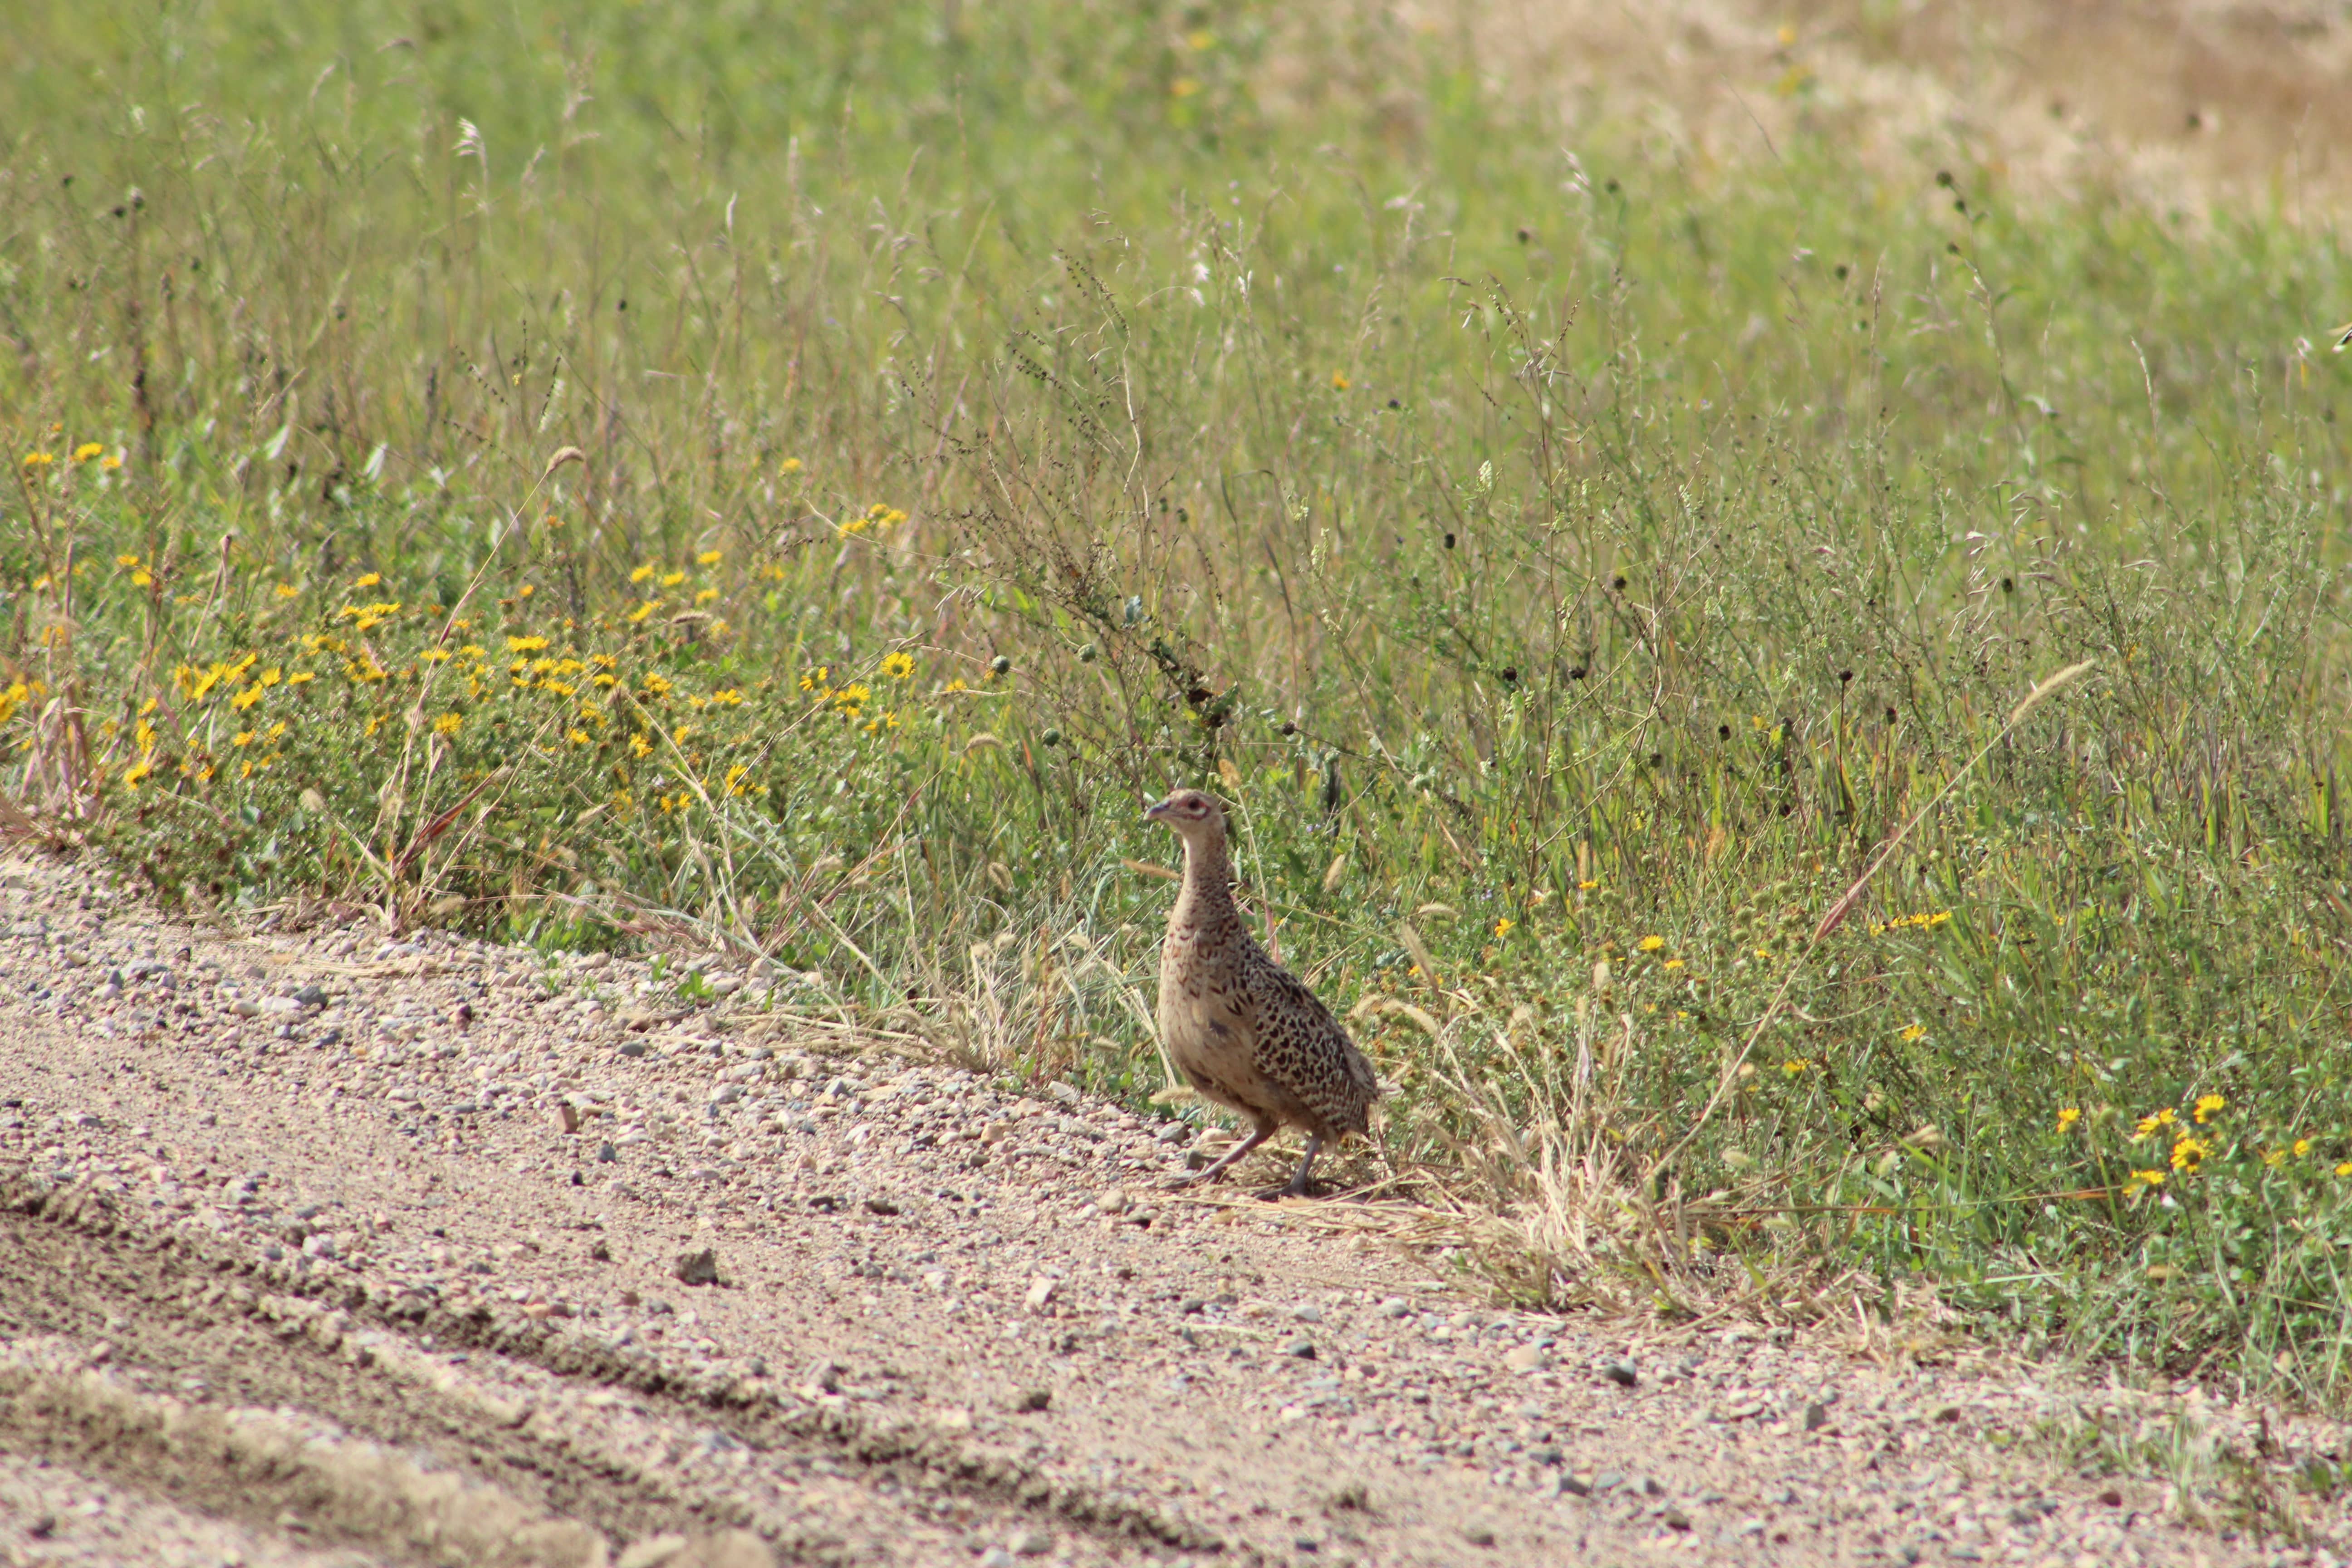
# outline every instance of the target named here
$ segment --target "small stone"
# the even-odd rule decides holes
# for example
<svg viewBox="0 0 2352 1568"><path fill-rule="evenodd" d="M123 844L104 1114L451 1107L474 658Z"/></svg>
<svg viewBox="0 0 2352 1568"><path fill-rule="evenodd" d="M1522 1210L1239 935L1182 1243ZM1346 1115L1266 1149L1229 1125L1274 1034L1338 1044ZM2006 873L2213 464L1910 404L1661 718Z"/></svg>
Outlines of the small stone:
<svg viewBox="0 0 2352 1568"><path fill-rule="evenodd" d="M1282 1353L1286 1356L1306 1360L1317 1360L1317 1349L1312 1341L1304 1336L1292 1341L1284 1346Z"/></svg>
<svg viewBox="0 0 2352 1568"><path fill-rule="evenodd" d="M1803 1411L1802 1423L1804 1431L1811 1433L1817 1431L1827 1426L1829 1419L1827 1405L1817 1402L1806 1404Z"/></svg>
<svg viewBox="0 0 2352 1568"><path fill-rule="evenodd" d="M578 1108L567 1100L559 1102L558 1109L559 1117L563 1130L567 1134L578 1132L581 1122Z"/></svg>
<svg viewBox="0 0 2352 1568"><path fill-rule="evenodd" d="M618 1054L625 1058L640 1058L646 1055L648 1047L645 1040L632 1039L621 1043L616 1048Z"/></svg>
<svg viewBox="0 0 2352 1568"><path fill-rule="evenodd" d="M2124 1500L2119 1489L2110 1488L2101 1491L2098 1495L2098 1501L2104 1505L2111 1508L2122 1506Z"/></svg>
<svg viewBox="0 0 2352 1568"><path fill-rule="evenodd" d="M617 1161L618 1155L617 1149L613 1142L606 1140L599 1142L595 1156L597 1163L614 1163Z"/></svg>
<svg viewBox="0 0 2352 1568"><path fill-rule="evenodd" d="M1057 1289L1057 1282L1052 1279L1040 1277L1032 1280L1024 1296L1024 1306L1033 1310L1041 1310L1052 1300Z"/></svg>
<svg viewBox="0 0 2352 1568"><path fill-rule="evenodd" d="M1115 1188L1101 1193L1095 1200L1095 1205L1098 1212L1107 1215L1116 1215L1125 1213L1130 1205L1131 1200L1126 1193Z"/></svg>
<svg viewBox="0 0 2352 1568"><path fill-rule="evenodd" d="M1618 1360L1604 1363L1601 1370L1607 1379L1622 1386L1629 1388L1635 1386L1638 1380L1638 1373L1634 1363L1629 1360Z"/></svg>
<svg viewBox="0 0 2352 1568"><path fill-rule="evenodd" d="M1295 1321L1310 1323L1319 1323L1323 1318L1323 1311L1319 1305L1307 1302L1293 1309L1290 1314Z"/></svg>
<svg viewBox="0 0 2352 1568"><path fill-rule="evenodd" d="M339 1256L336 1241L330 1235L315 1234L308 1237L301 1246L304 1255L316 1259L331 1259Z"/></svg>
<svg viewBox="0 0 2352 1568"><path fill-rule="evenodd" d="M1565 1473L1559 1478L1558 1488L1559 1492L1581 1498L1591 1496L1596 1488L1593 1479Z"/></svg>
<svg viewBox="0 0 2352 1568"><path fill-rule="evenodd" d="M686 1536L675 1533L662 1533L642 1539L624 1550L614 1563L614 1568L669 1568L689 1545Z"/></svg>
<svg viewBox="0 0 2352 1568"><path fill-rule="evenodd" d="M675 1278L690 1287L717 1285L719 1279L719 1271L713 1248L704 1248L698 1251L678 1255L675 1267Z"/></svg>
<svg viewBox="0 0 2352 1568"><path fill-rule="evenodd" d="M1024 1530L1014 1534L1007 1542L1008 1549L1017 1557L1031 1557L1043 1556L1052 1550L1052 1538L1044 1531L1035 1530Z"/></svg>
<svg viewBox="0 0 2352 1568"><path fill-rule="evenodd" d="M978 1561L979 1568L1014 1568L1018 1561L1013 1554L1001 1547L994 1547L988 1550Z"/></svg>
<svg viewBox="0 0 2352 1568"><path fill-rule="evenodd" d="M601 1238L592 1243L588 1255L592 1260L602 1262L611 1262L612 1255L607 1242Z"/></svg>
<svg viewBox="0 0 2352 1568"><path fill-rule="evenodd" d="M1015 1400L1015 1408L1024 1412L1044 1412L1049 1408L1052 1398L1051 1391L1045 1388L1031 1388L1023 1392Z"/></svg>
<svg viewBox="0 0 2352 1568"><path fill-rule="evenodd" d="M1522 1345L1507 1352L1503 1358L1503 1363L1507 1370L1517 1373L1529 1373L1542 1369L1548 1363L1548 1352L1543 1347L1533 1345Z"/></svg>
<svg viewBox="0 0 2352 1568"><path fill-rule="evenodd" d="M900 1213L898 1205L887 1196L869 1196L865 1202L865 1206L869 1213L883 1216L895 1216Z"/></svg>
<svg viewBox="0 0 2352 1568"><path fill-rule="evenodd" d="M36 1539L47 1539L54 1533L58 1523L54 1513L44 1512L36 1517L27 1527L27 1534Z"/></svg>
<svg viewBox="0 0 2352 1568"><path fill-rule="evenodd" d="M843 1370L830 1359L820 1358L810 1365L804 1382L807 1387L826 1394L838 1393Z"/></svg>
<svg viewBox="0 0 2352 1568"><path fill-rule="evenodd" d="M1471 1545L1489 1549L1495 1545L1496 1539L1496 1533L1492 1527L1482 1524L1474 1524L1464 1528L1464 1538Z"/></svg>
<svg viewBox="0 0 2352 1568"><path fill-rule="evenodd" d="M1378 1310L1382 1316L1391 1319L1401 1319L1410 1316L1412 1310L1408 1302L1401 1297L1389 1297L1381 1302Z"/></svg>
<svg viewBox="0 0 2352 1568"><path fill-rule="evenodd" d="M1677 1508L1669 1505L1659 1515L1660 1521L1669 1530L1680 1532L1689 1531L1692 1527L1691 1520Z"/></svg>

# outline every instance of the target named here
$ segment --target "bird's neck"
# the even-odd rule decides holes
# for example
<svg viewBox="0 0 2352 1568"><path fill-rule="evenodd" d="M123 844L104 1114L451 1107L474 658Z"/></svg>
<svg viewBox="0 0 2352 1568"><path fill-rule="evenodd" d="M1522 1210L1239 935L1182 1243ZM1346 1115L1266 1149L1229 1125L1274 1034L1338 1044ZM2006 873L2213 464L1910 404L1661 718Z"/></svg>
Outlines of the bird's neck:
<svg viewBox="0 0 2352 1568"><path fill-rule="evenodd" d="M1178 923L1201 924L1235 912L1231 892L1231 865L1223 834L1185 839L1185 865L1183 884L1173 917Z"/></svg>

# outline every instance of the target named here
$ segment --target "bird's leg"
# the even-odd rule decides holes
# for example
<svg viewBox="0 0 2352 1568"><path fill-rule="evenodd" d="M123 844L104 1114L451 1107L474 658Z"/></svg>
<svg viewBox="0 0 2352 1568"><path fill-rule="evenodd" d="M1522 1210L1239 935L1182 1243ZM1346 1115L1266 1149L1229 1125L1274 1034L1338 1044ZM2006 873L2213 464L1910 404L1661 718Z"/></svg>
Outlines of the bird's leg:
<svg viewBox="0 0 2352 1568"><path fill-rule="evenodd" d="M1309 1134L1304 1155L1297 1171L1289 1182L1283 1186L1266 1189L1256 1194L1261 1198L1274 1200L1285 1197L1307 1197L1310 1191L1310 1170L1323 1140L1319 1134Z"/></svg>
<svg viewBox="0 0 2352 1568"><path fill-rule="evenodd" d="M1263 1143L1278 1130L1278 1122L1256 1122L1250 1136L1202 1171L1169 1183L1171 1189L1187 1187L1213 1181Z"/></svg>

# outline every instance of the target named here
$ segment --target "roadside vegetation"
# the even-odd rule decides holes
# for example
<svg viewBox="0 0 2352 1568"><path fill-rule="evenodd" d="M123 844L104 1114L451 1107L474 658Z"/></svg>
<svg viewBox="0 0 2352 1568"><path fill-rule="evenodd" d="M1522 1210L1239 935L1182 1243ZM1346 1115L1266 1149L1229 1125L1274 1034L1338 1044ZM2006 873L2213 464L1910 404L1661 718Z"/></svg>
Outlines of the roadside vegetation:
<svg viewBox="0 0 2352 1568"><path fill-rule="evenodd" d="M1360 12L1265 5L756 8L212 5L39 11L0 87L0 402L13 479L0 507L0 806L12 834L106 853L171 898L236 921L305 920L331 903L548 946L653 944L746 974L781 1007L907 1029L1023 1080L1064 1077L1142 1103L1166 1084L1148 1019L1171 847L1138 810L1180 782L1233 800L1249 902L1398 1087L1358 1179L1444 1194L1473 1217L1465 1261L1520 1300L1804 1318L1920 1304L2023 1343L2244 1380L2336 1406L2352 1391L2352 869L2347 869L2347 438L2352 361L2326 351L2352 289L2341 239L2252 209L2199 226L2104 195L2025 211L1958 151L1906 184L1858 172L1826 129L1736 169L1704 167L1643 131L1488 90L1451 38Z"/></svg>

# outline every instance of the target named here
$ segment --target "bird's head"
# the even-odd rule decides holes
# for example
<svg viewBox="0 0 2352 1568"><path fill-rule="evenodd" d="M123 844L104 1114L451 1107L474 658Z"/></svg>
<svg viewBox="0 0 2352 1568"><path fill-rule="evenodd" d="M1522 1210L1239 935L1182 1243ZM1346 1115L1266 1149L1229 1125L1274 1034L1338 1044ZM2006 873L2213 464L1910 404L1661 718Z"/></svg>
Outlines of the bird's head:
<svg viewBox="0 0 2352 1568"><path fill-rule="evenodd" d="M1224 828L1223 810L1215 799L1198 790L1183 789L1175 792L1146 809L1144 818L1168 826L1188 841L1197 838L1221 837Z"/></svg>

